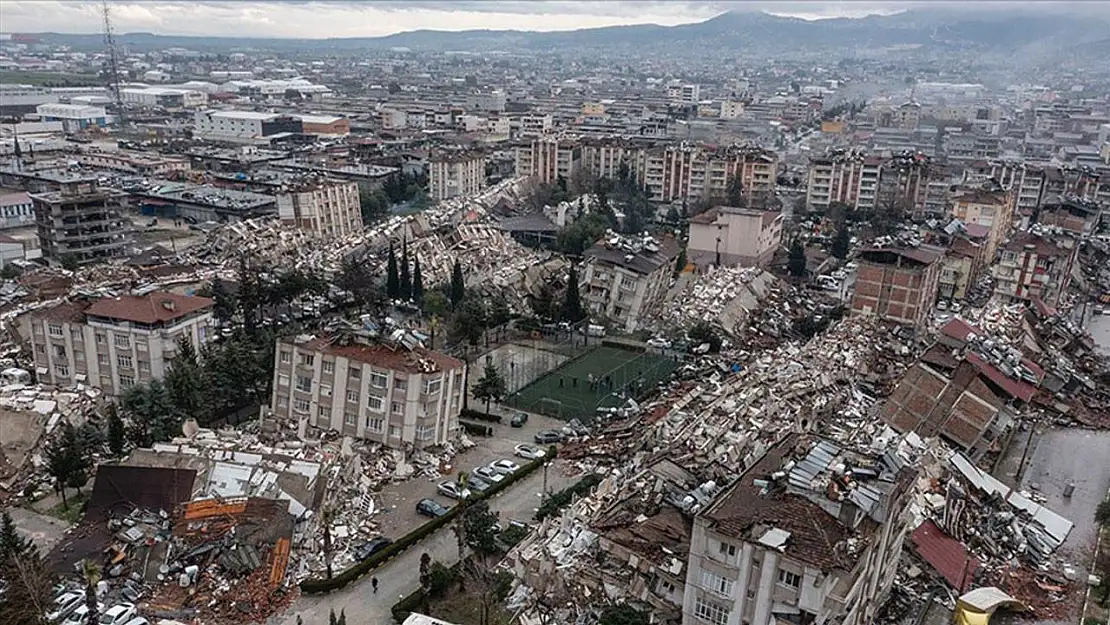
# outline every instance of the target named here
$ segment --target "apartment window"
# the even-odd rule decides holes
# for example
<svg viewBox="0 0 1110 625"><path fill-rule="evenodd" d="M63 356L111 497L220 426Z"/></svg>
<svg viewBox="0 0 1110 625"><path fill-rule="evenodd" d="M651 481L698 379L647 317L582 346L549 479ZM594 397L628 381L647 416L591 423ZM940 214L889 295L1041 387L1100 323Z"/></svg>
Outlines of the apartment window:
<svg viewBox="0 0 1110 625"><path fill-rule="evenodd" d="M130 349L130 337L127 335L122 335L118 334L114 336L114 342L115 346L119 348Z"/></svg>
<svg viewBox="0 0 1110 625"><path fill-rule="evenodd" d="M131 356L121 355L117 357L117 364L120 368L129 369L133 368L133 362Z"/></svg>
<svg viewBox="0 0 1110 625"><path fill-rule="evenodd" d="M788 586L794 588L799 588L801 579L800 575L781 569L778 571L778 584Z"/></svg>
<svg viewBox="0 0 1110 625"><path fill-rule="evenodd" d="M322 418L326 418L329 413L329 407L323 406L318 406L318 417Z"/></svg>
<svg viewBox="0 0 1110 625"><path fill-rule="evenodd" d="M310 408L310 404L309 400L305 399L294 399L294 410L299 413L307 413Z"/></svg>
<svg viewBox="0 0 1110 625"><path fill-rule="evenodd" d="M348 426L355 426L357 423L357 415L348 412L344 414L344 424Z"/></svg>
<svg viewBox="0 0 1110 625"><path fill-rule="evenodd" d="M361 370L356 367L349 367L349 378L357 380L361 378Z"/></svg>
<svg viewBox="0 0 1110 625"><path fill-rule="evenodd" d="M403 413L403 407L401 403L397 402L391 402L391 413L399 415Z"/></svg>
<svg viewBox="0 0 1110 625"><path fill-rule="evenodd" d="M277 401L278 407L283 408L288 405L288 398L283 395L279 395Z"/></svg>
<svg viewBox="0 0 1110 625"><path fill-rule="evenodd" d="M372 432L379 433L383 431L384 427L384 418L379 418L367 417L366 422L366 426L368 430Z"/></svg>
<svg viewBox="0 0 1110 625"><path fill-rule="evenodd" d="M371 372L370 377L370 383L373 387L378 388L386 388L388 381L388 375L380 373L375 372Z"/></svg>
<svg viewBox="0 0 1110 625"><path fill-rule="evenodd" d="M384 404L384 400L381 396L369 395L367 403L369 409L379 412L383 411Z"/></svg>
<svg viewBox="0 0 1110 625"><path fill-rule="evenodd" d="M138 361L138 370L140 374L150 375L151 371L151 367L149 362L143 361Z"/></svg>
<svg viewBox="0 0 1110 625"><path fill-rule="evenodd" d="M280 352L280 363L287 364L291 362L291 353L284 350Z"/></svg>
<svg viewBox="0 0 1110 625"><path fill-rule="evenodd" d="M332 394L332 388L330 385L322 384L319 386L320 391L320 395L323 396L330 397Z"/></svg>
<svg viewBox="0 0 1110 625"><path fill-rule="evenodd" d="M46 345L42 344L39 344L35 346L35 350L37 353L45 355L47 350L46 349Z"/></svg>
<svg viewBox="0 0 1110 625"><path fill-rule="evenodd" d="M400 437L401 433L401 428L398 426L390 426L389 431L389 437Z"/></svg>
<svg viewBox="0 0 1110 625"><path fill-rule="evenodd" d="M146 340L137 338L135 342L136 349L140 351L144 351L144 352L148 350L148 345Z"/></svg>
<svg viewBox="0 0 1110 625"><path fill-rule="evenodd" d="M729 544L724 542L720 542L719 548L720 554L731 557L735 556L737 552L735 545Z"/></svg>
<svg viewBox="0 0 1110 625"><path fill-rule="evenodd" d="M416 440L421 441L425 441L433 439L435 428L432 426L421 426L416 429Z"/></svg>
<svg viewBox="0 0 1110 625"><path fill-rule="evenodd" d="M424 394L433 394L439 392L442 385L442 379L440 378L430 380L426 381L424 385Z"/></svg>
<svg viewBox="0 0 1110 625"><path fill-rule="evenodd" d="M62 377L69 377L69 370L67 365L63 364L59 364L55 366L55 372L57 376Z"/></svg>
<svg viewBox="0 0 1110 625"><path fill-rule="evenodd" d="M308 376L297 375L296 389L299 391L306 392L311 392L312 386L312 378Z"/></svg>
<svg viewBox="0 0 1110 625"><path fill-rule="evenodd" d="M702 587L724 597L731 597L733 585L733 581L709 571L702 569L701 574L701 583Z"/></svg>
<svg viewBox="0 0 1110 625"><path fill-rule="evenodd" d="M66 358L67 352L65 345L54 345L55 356L59 358Z"/></svg>
<svg viewBox="0 0 1110 625"><path fill-rule="evenodd" d="M99 365L107 366L110 362L110 358L108 354L102 353L97 353L97 361Z"/></svg>
<svg viewBox="0 0 1110 625"><path fill-rule="evenodd" d="M278 385L285 387L289 386L290 380L289 376L286 374L279 374L278 379Z"/></svg>
<svg viewBox="0 0 1110 625"><path fill-rule="evenodd" d="M675 585L668 581L664 580L660 580L659 585L657 590L665 594L670 594L674 593L676 589Z"/></svg>
<svg viewBox="0 0 1110 625"><path fill-rule="evenodd" d="M334 372L335 365L334 361L324 360L322 363L322 369L323 373L328 374L333 374Z"/></svg>
<svg viewBox="0 0 1110 625"><path fill-rule="evenodd" d="M102 333L95 333L95 340L96 344L106 344L107 342L106 335Z"/></svg>
<svg viewBox="0 0 1110 625"><path fill-rule="evenodd" d="M347 401L354 402L358 402L359 398L359 390L348 390L346 395Z"/></svg>
<svg viewBox="0 0 1110 625"><path fill-rule="evenodd" d="M407 380L399 378L394 378L394 389L404 391L407 389Z"/></svg>
<svg viewBox="0 0 1110 625"><path fill-rule="evenodd" d="M59 337L63 336L63 330L61 325L52 323L48 325L48 331L51 336Z"/></svg>
<svg viewBox="0 0 1110 625"><path fill-rule="evenodd" d="M310 354L303 354L301 357L301 364L305 365L310 367L314 365L314 355Z"/></svg>
<svg viewBox="0 0 1110 625"><path fill-rule="evenodd" d="M695 614L698 618L716 625L726 625L731 610L727 607L700 597L696 599L695 608Z"/></svg>

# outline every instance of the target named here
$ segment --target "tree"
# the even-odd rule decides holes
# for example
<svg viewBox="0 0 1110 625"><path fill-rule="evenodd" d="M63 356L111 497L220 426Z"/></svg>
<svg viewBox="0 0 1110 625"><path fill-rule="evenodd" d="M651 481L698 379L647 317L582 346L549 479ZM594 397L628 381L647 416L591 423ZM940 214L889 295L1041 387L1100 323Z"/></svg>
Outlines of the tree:
<svg viewBox="0 0 1110 625"><path fill-rule="evenodd" d="M1110 525L1110 499L1102 502L1097 506L1095 516L1095 521L1100 525L1106 526Z"/></svg>
<svg viewBox="0 0 1110 625"><path fill-rule="evenodd" d="M581 304L579 290L579 285L578 276L576 268L572 267L569 273L567 287L561 312L561 319L572 323L576 323L586 318L586 314Z"/></svg>
<svg viewBox="0 0 1110 625"><path fill-rule="evenodd" d="M850 232L847 224L841 223L837 229L833 240L830 246L830 254L839 259L843 260L847 258L850 248Z"/></svg>
<svg viewBox="0 0 1110 625"><path fill-rule="evenodd" d="M463 300L454 313L450 333L451 341L465 341L471 345L477 345L482 336L483 331L488 327L487 314L484 302L475 298L468 298Z"/></svg>
<svg viewBox="0 0 1110 625"><path fill-rule="evenodd" d="M0 515L0 580L4 580L4 593L0 602L0 623L19 625L48 625L45 616L51 601L56 577L44 563L38 550L32 542L20 537L8 512L4 510Z"/></svg>
<svg viewBox="0 0 1110 625"><path fill-rule="evenodd" d="M19 277L22 273L22 269L17 265L9 263L10 264L4 265L0 272L0 279L11 280Z"/></svg>
<svg viewBox="0 0 1110 625"><path fill-rule="evenodd" d="M384 294L379 286L375 284L374 276L370 272L368 264L349 257L342 261L339 274L336 281L336 286L350 294L355 304L362 308L377 308L384 305Z"/></svg>
<svg viewBox="0 0 1110 625"><path fill-rule="evenodd" d="M462 302L465 297L465 287L464 278L461 266L457 258L453 266L450 286L449 297L453 306L457 306Z"/></svg>
<svg viewBox="0 0 1110 625"><path fill-rule="evenodd" d="M392 301L400 298L400 283L398 273L398 266L393 244L391 243L388 251L387 270L387 277L386 290L388 298Z"/></svg>
<svg viewBox="0 0 1110 625"><path fill-rule="evenodd" d="M108 447L113 457L118 458L122 457L125 448L126 442L125 426L118 413L118 410L115 404L109 404L107 408L107 441Z"/></svg>
<svg viewBox="0 0 1110 625"><path fill-rule="evenodd" d="M419 307L421 307L423 302L423 283L419 257L414 254L414 265L412 283L412 298L415 304Z"/></svg>
<svg viewBox="0 0 1110 625"><path fill-rule="evenodd" d="M65 254L60 257L59 261L62 268L68 271L75 271L78 269L79 265L77 257L73 254Z"/></svg>
<svg viewBox="0 0 1110 625"><path fill-rule="evenodd" d="M334 612L334 609L331 609L329 613L329 625L346 625L345 609L341 609L341 611L338 618Z"/></svg>
<svg viewBox="0 0 1110 625"><path fill-rule="evenodd" d="M419 582L422 590L423 596L424 613L428 613L431 590L432 578L432 560L429 553L425 552L421 554L419 573Z"/></svg>
<svg viewBox="0 0 1110 625"><path fill-rule="evenodd" d="M64 489L74 483L83 484L88 466L84 453L80 446L76 431L68 421L62 421L59 434L52 440L48 444L45 451L47 464L47 472L55 481L55 488L61 495L64 506L68 507L68 503Z"/></svg>
<svg viewBox="0 0 1110 625"><path fill-rule="evenodd" d="M600 625L649 625L649 619L647 614L636 609L626 603L623 603L606 607L602 613L598 623Z"/></svg>
<svg viewBox="0 0 1110 625"><path fill-rule="evenodd" d="M429 292L423 299L423 309L425 314L434 318L446 315L449 310L451 303L446 295L440 289L436 289Z"/></svg>
<svg viewBox="0 0 1110 625"><path fill-rule="evenodd" d="M493 400L499 400L505 396L507 392L506 383L499 369L491 361L486 364L483 374L475 383L472 393L475 399L484 400L486 403L486 412L490 412L490 407Z"/></svg>
<svg viewBox="0 0 1110 625"><path fill-rule="evenodd" d="M685 268L688 263L687 254L685 247L683 247L680 251L679 255L677 256L675 265L674 272L676 276L683 272Z"/></svg>
<svg viewBox="0 0 1110 625"><path fill-rule="evenodd" d="M403 240L399 277L399 290L400 298L404 300L410 299L412 295L412 285L409 267L407 251L407 240Z"/></svg>
<svg viewBox="0 0 1110 625"><path fill-rule="evenodd" d="M729 178L726 190L726 200L729 206L734 207L740 207L744 206L744 191L742 181L739 175L735 174Z"/></svg>
<svg viewBox="0 0 1110 625"><path fill-rule="evenodd" d="M178 338L176 347L177 353L165 375L165 383L172 405L187 419L195 419L206 426L209 420L205 415L210 415L203 370L192 342L188 336L183 335Z"/></svg>
<svg viewBox="0 0 1110 625"><path fill-rule="evenodd" d="M799 278L804 277L806 270L807 261L805 251L805 247L800 237L795 237L792 242L789 251L789 256L787 268L790 275Z"/></svg>
<svg viewBox="0 0 1110 625"><path fill-rule="evenodd" d="M98 625L100 618L96 588L102 577L101 569L94 563L87 559L81 561L82 574L85 584L85 599L87 610L87 625Z"/></svg>
<svg viewBox="0 0 1110 625"><path fill-rule="evenodd" d="M134 447L148 447L155 442L166 442L181 432L181 416L174 409L167 389L161 380L155 379L147 383L134 385L125 390L120 398L120 408L129 418L132 425L128 432L128 440ZM213 388L213 397L221 397L221 389Z"/></svg>
<svg viewBox="0 0 1110 625"><path fill-rule="evenodd" d="M331 579L333 574L332 565L332 556L333 550L332 545L331 526L333 519L333 510L330 506L325 505L321 516L321 520L323 531L323 556L325 561L326 575L326 579Z"/></svg>
<svg viewBox="0 0 1110 625"><path fill-rule="evenodd" d="M213 315L218 322L222 325L227 325L232 319L236 310L237 304L234 296L229 293L226 286L218 276L213 279L210 289L214 301L213 310Z"/></svg>
<svg viewBox="0 0 1110 625"><path fill-rule="evenodd" d="M560 230L556 236L556 247L565 254L579 256L601 238L610 226L602 215L591 213L580 218Z"/></svg>
<svg viewBox="0 0 1110 625"><path fill-rule="evenodd" d="M477 553L483 556L491 555L498 552L497 534L498 516L490 510L488 502L484 500L480 500L469 505L465 512L464 519L466 544Z"/></svg>

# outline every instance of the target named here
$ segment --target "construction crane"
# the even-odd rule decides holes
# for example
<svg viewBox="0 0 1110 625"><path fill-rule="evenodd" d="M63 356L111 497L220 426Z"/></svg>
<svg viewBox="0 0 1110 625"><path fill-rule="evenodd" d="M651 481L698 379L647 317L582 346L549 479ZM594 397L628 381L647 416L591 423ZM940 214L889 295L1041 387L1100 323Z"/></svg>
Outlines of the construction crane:
<svg viewBox="0 0 1110 625"><path fill-rule="evenodd" d="M118 64L119 60L116 47L111 19L111 8L108 0L103 0L102 5L104 43L108 56L107 76L109 93L116 111L118 128L124 129L126 123L125 113L120 88L120 77Z"/></svg>

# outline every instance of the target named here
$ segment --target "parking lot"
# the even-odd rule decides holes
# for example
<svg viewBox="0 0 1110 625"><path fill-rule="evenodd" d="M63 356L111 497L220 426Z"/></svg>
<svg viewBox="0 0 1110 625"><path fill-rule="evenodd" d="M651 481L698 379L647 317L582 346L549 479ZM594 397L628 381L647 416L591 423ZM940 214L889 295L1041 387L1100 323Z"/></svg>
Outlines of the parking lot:
<svg viewBox="0 0 1110 625"><path fill-rule="evenodd" d="M522 443L534 444L533 437L535 433L545 429L559 429L565 424L557 420L539 415L531 415L523 428L513 428L508 425L509 418L503 418L504 424L494 424L494 436L487 438L471 437L478 445L456 456L449 472L435 480L417 478L401 483L391 484L381 491L375 502L385 512L377 517L382 534L394 538L402 535L429 520L415 512L415 506L421 499L430 498L445 506L452 506L455 501L436 493L437 483L447 480L454 481L460 470L468 472L475 468L503 458L521 464L528 461L513 455L515 446Z"/></svg>

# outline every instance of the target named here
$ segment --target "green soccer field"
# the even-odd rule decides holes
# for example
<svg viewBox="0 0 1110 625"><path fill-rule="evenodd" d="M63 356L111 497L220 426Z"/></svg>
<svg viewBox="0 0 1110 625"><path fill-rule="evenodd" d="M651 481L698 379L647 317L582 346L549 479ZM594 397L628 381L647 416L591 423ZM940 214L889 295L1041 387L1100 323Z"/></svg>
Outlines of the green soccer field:
<svg viewBox="0 0 1110 625"><path fill-rule="evenodd" d="M599 407L622 405L623 401L619 396L622 390L632 397L639 398L652 389L656 383L668 376L679 365L675 360L659 355L641 353L625 349L603 346L568 361L524 387L503 402L507 406L569 420L573 418L592 419ZM594 384L589 383L592 373Z"/></svg>

